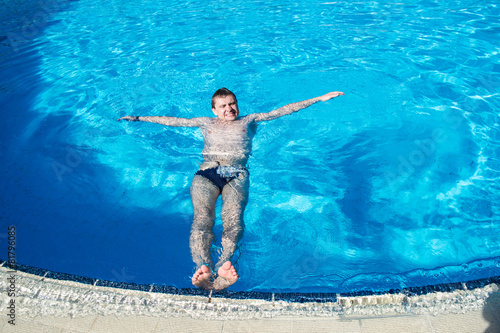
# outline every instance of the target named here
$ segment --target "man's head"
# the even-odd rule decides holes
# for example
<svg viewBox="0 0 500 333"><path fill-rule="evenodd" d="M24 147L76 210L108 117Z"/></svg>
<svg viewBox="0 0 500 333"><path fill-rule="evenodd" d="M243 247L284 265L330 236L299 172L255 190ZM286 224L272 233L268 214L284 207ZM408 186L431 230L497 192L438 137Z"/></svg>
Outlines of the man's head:
<svg viewBox="0 0 500 333"><path fill-rule="evenodd" d="M239 115L239 111L235 94L226 88L221 88L215 92L212 98L212 111L219 119L232 121L236 119Z"/></svg>

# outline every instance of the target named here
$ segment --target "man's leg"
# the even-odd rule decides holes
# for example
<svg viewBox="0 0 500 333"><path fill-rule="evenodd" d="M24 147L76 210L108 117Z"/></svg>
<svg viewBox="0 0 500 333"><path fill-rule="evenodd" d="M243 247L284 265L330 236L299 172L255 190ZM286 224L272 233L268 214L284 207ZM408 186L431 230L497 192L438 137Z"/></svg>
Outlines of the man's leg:
<svg viewBox="0 0 500 333"><path fill-rule="evenodd" d="M219 290L224 289L236 282L238 278L236 271L230 260L237 248L240 239L243 233L244 223L243 219L244 211L248 200L249 182L248 174L240 174L238 178L232 180L223 188L222 195L223 202L221 214L223 224L222 245L222 252L218 261L215 267L219 276L214 283L214 288Z"/></svg>
<svg viewBox="0 0 500 333"><path fill-rule="evenodd" d="M215 203L219 194L219 190L211 181L204 177L199 175L195 175L192 182L190 191L194 214L190 238L190 246L192 257L197 269L191 280L195 286L205 289L209 289L212 287L210 278L213 267L213 263L210 250L214 236L213 230L215 214Z"/></svg>

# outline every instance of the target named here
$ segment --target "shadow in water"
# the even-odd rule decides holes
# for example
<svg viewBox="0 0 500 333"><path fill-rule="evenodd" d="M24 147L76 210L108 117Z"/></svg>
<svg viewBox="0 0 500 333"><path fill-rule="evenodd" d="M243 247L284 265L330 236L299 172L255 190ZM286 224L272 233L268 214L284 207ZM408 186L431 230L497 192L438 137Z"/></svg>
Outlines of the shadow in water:
<svg viewBox="0 0 500 333"><path fill-rule="evenodd" d="M192 264L189 252L188 239L191 217L189 213L167 212L162 207L142 208L129 203L130 196L140 196L134 192L134 184L122 184L116 181L116 171L101 164L97 157L100 152L97 145L80 146L75 144L73 117L67 112L58 109L43 115L33 107L45 83L39 73L42 60L35 37L42 33L44 28L56 23L51 15L46 15L49 22L39 23L30 35L24 32L34 24L30 20L46 12L44 2L26 1L18 4L11 2L13 13L2 8L0 28L0 103L3 118L0 124L0 173L2 177L0 192L0 258L5 259L7 254L7 227L16 226L16 262L57 272L68 273L119 282L150 283L189 286ZM172 196L158 186L150 194L164 199L158 201L165 202ZM55 1L50 10L65 10L67 1ZM104 134L97 131L88 134L90 144ZM13 42L8 38L12 30L18 38ZM180 196L190 196L187 188ZM185 198L173 198L174 202L180 202Z"/></svg>

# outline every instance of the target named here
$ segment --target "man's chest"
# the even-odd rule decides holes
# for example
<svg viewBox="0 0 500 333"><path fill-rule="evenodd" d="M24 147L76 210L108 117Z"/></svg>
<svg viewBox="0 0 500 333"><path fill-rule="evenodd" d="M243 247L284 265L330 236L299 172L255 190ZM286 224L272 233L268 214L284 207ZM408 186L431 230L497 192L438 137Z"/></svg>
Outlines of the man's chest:
<svg viewBox="0 0 500 333"><path fill-rule="evenodd" d="M248 122L240 121L234 121L225 123L221 122L215 122L206 126L202 131L205 139L221 139L219 140L228 139L249 139L254 136L255 131L252 126Z"/></svg>

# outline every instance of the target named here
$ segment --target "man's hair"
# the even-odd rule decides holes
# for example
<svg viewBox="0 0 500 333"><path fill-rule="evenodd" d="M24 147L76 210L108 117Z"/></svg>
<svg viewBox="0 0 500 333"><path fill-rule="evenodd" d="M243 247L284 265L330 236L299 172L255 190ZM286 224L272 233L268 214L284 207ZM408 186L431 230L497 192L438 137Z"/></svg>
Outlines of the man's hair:
<svg viewBox="0 0 500 333"><path fill-rule="evenodd" d="M235 101L236 102L237 102L237 98L236 98L235 94L228 89L223 87L217 90L212 97L211 104L212 104L212 108L215 108L215 99L218 98L223 98L230 95L234 97Z"/></svg>

